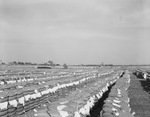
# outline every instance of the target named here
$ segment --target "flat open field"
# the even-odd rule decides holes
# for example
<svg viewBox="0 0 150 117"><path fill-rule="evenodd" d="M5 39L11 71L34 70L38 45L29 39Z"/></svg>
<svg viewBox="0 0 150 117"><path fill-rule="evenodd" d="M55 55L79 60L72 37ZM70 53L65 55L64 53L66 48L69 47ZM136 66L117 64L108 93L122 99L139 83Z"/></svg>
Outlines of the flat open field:
<svg viewBox="0 0 150 117"><path fill-rule="evenodd" d="M146 117L150 117L143 114L142 116L136 112L141 108L133 103L139 101L133 101L137 98L132 95L134 91L134 86L139 87L141 92L145 92L146 101L149 102L150 98L148 98L149 94L140 86L140 80L135 80L139 83L134 83L134 79L138 79L132 73L138 68L134 67L118 67L120 66L112 67L82 67L70 67L67 69L58 68L52 69L38 69L34 66L8 66L4 65L0 67L0 117L135 117L140 117L144 116ZM150 106L145 106L144 110L148 109L145 113L149 114L148 110ZM134 85L131 85L132 81Z"/></svg>

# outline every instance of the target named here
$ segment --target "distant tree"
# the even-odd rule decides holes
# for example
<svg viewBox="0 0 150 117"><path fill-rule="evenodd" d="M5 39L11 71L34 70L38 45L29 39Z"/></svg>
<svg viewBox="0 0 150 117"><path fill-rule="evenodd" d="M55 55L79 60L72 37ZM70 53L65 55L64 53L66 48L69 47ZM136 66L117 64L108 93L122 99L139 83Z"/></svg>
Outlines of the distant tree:
<svg viewBox="0 0 150 117"><path fill-rule="evenodd" d="M7 63L2 62L2 65L5 65Z"/></svg>
<svg viewBox="0 0 150 117"><path fill-rule="evenodd" d="M18 62L19 65L24 65L24 62Z"/></svg>
<svg viewBox="0 0 150 117"><path fill-rule="evenodd" d="M48 65L53 66L55 65L53 61L48 61Z"/></svg>
<svg viewBox="0 0 150 117"><path fill-rule="evenodd" d="M60 64L55 64L55 66L60 66Z"/></svg>
<svg viewBox="0 0 150 117"><path fill-rule="evenodd" d="M32 63L32 65L39 65L36 63Z"/></svg>
<svg viewBox="0 0 150 117"><path fill-rule="evenodd" d="M63 64L64 69L68 69L68 65L67 64Z"/></svg>
<svg viewBox="0 0 150 117"><path fill-rule="evenodd" d="M30 62L26 62L23 64L28 65L32 65L32 63Z"/></svg>
<svg viewBox="0 0 150 117"><path fill-rule="evenodd" d="M11 63L16 65L17 63L18 62L14 61Z"/></svg>

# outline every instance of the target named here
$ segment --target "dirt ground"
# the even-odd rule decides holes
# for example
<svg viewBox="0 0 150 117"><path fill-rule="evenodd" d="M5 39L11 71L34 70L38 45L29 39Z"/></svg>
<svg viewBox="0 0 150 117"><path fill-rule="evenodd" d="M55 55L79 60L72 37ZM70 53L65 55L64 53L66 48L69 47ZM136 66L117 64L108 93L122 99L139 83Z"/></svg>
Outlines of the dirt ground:
<svg viewBox="0 0 150 117"><path fill-rule="evenodd" d="M150 117L150 93L149 95L150 88L150 84L149 82L144 80L140 78L135 76L135 75L131 73L131 81L129 89L129 95L130 101L131 111L136 113L135 114L134 116L137 117Z"/></svg>

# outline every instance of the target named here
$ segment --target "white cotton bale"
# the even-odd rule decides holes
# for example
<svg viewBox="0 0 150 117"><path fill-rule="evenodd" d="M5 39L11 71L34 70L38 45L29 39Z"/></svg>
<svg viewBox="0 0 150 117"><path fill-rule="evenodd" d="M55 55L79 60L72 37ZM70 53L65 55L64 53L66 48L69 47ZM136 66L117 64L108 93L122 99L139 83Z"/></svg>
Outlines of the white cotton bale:
<svg viewBox="0 0 150 117"><path fill-rule="evenodd" d="M118 103L122 102L119 100L115 100L114 98L113 102Z"/></svg>
<svg viewBox="0 0 150 117"><path fill-rule="evenodd" d="M8 85L9 83L10 85L10 81L6 81Z"/></svg>
<svg viewBox="0 0 150 117"><path fill-rule="evenodd" d="M36 93L31 95L30 96L31 99L36 99L37 98Z"/></svg>
<svg viewBox="0 0 150 117"><path fill-rule="evenodd" d="M35 93L30 96L31 99L35 99L42 96L41 93L36 90L35 89Z"/></svg>
<svg viewBox="0 0 150 117"><path fill-rule="evenodd" d="M17 80L17 82L21 82L21 80Z"/></svg>
<svg viewBox="0 0 150 117"><path fill-rule="evenodd" d="M108 86L105 86L105 91L109 90L108 89Z"/></svg>
<svg viewBox="0 0 150 117"><path fill-rule="evenodd" d="M25 97L22 97L18 99L18 102L24 106L25 105L24 98Z"/></svg>
<svg viewBox="0 0 150 117"><path fill-rule="evenodd" d="M119 116L119 112L115 112L114 114L118 117Z"/></svg>
<svg viewBox="0 0 150 117"><path fill-rule="evenodd" d="M110 85L108 82L106 85L107 89Z"/></svg>
<svg viewBox="0 0 150 117"><path fill-rule="evenodd" d="M42 96L40 92L36 93L37 98L38 97L41 97Z"/></svg>
<svg viewBox="0 0 150 117"><path fill-rule="evenodd" d="M59 85L58 88L59 89L63 88L62 85Z"/></svg>
<svg viewBox="0 0 150 117"><path fill-rule="evenodd" d="M73 83L69 83L69 86L73 86Z"/></svg>
<svg viewBox="0 0 150 117"><path fill-rule="evenodd" d="M48 90L49 93L52 93L52 89L50 87Z"/></svg>
<svg viewBox="0 0 150 117"><path fill-rule="evenodd" d="M62 86L61 84L62 88L63 88L67 87L66 86L64 83Z"/></svg>
<svg viewBox="0 0 150 117"><path fill-rule="evenodd" d="M0 83L2 85L6 84L2 81Z"/></svg>
<svg viewBox="0 0 150 117"><path fill-rule="evenodd" d="M88 102L88 105L85 105L84 108L85 111L83 112L85 112L84 115L89 115L90 110L90 106Z"/></svg>
<svg viewBox="0 0 150 117"><path fill-rule="evenodd" d="M145 73L143 77L144 77L145 80L147 78L147 74Z"/></svg>
<svg viewBox="0 0 150 117"><path fill-rule="evenodd" d="M102 89L103 94L106 90L106 88L104 86Z"/></svg>
<svg viewBox="0 0 150 117"><path fill-rule="evenodd" d="M87 105L90 107L88 108L92 108L94 104L94 98L91 97L87 103Z"/></svg>
<svg viewBox="0 0 150 117"><path fill-rule="evenodd" d="M78 113L80 112L75 112L74 117L80 117L82 116Z"/></svg>
<svg viewBox="0 0 150 117"><path fill-rule="evenodd" d="M24 78L23 77L22 82L27 80Z"/></svg>
<svg viewBox="0 0 150 117"><path fill-rule="evenodd" d="M127 102L129 103L130 102L130 98L129 97Z"/></svg>
<svg viewBox="0 0 150 117"><path fill-rule="evenodd" d="M100 89L99 95L102 96L103 94L103 93Z"/></svg>
<svg viewBox="0 0 150 117"><path fill-rule="evenodd" d="M0 103L0 109L2 109L0 110L7 109L8 103L9 102L2 102L4 103Z"/></svg>
<svg viewBox="0 0 150 117"><path fill-rule="evenodd" d="M110 84L113 84L113 81L110 81Z"/></svg>
<svg viewBox="0 0 150 117"><path fill-rule="evenodd" d="M84 114L82 115L86 115L86 111L85 108L81 108L79 111L79 113Z"/></svg>
<svg viewBox="0 0 150 117"><path fill-rule="evenodd" d="M18 102L16 101L18 100L13 100L9 101L9 104L14 107L17 107Z"/></svg>
<svg viewBox="0 0 150 117"><path fill-rule="evenodd" d="M113 106L117 106L115 107L121 108L121 105L115 104L117 103L112 103Z"/></svg>
<svg viewBox="0 0 150 117"><path fill-rule="evenodd" d="M51 89L49 89L50 94L51 93L55 93L58 89L58 87L54 87Z"/></svg>
<svg viewBox="0 0 150 117"><path fill-rule="evenodd" d="M120 95L121 95L121 90L119 89L117 89L117 94Z"/></svg>
<svg viewBox="0 0 150 117"><path fill-rule="evenodd" d="M18 88L23 88L23 86L18 86Z"/></svg>
<svg viewBox="0 0 150 117"><path fill-rule="evenodd" d="M29 94L27 95L24 96L24 97L27 102L30 98L32 96Z"/></svg>
<svg viewBox="0 0 150 117"><path fill-rule="evenodd" d="M118 110L116 108L112 107L111 110L116 112Z"/></svg>
<svg viewBox="0 0 150 117"><path fill-rule="evenodd" d="M35 109L32 110L35 112L37 112L37 110Z"/></svg>
<svg viewBox="0 0 150 117"><path fill-rule="evenodd" d="M99 100L100 99L100 95L98 94L96 94L96 96Z"/></svg>
<svg viewBox="0 0 150 117"><path fill-rule="evenodd" d="M74 82L75 85L78 85L79 83L79 81Z"/></svg>
<svg viewBox="0 0 150 117"><path fill-rule="evenodd" d="M33 81L33 79L31 78L29 79L27 80L29 81Z"/></svg>
<svg viewBox="0 0 150 117"><path fill-rule="evenodd" d="M71 84L73 83L69 83L65 85L68 87L73 85Z"/></svg>
<svg viewBox="0 0 150 117"><path fill-rule="evenodd" d="M9 83L13 83L12 84L17 82L14 80L13 80Z"/></svg>
<svg viewBox="0 0 150 117"><path fill-rule="evenodd" d="M49 93L49 91L47 90L43 91L42 90L41 94L44 95Z"/></svg>

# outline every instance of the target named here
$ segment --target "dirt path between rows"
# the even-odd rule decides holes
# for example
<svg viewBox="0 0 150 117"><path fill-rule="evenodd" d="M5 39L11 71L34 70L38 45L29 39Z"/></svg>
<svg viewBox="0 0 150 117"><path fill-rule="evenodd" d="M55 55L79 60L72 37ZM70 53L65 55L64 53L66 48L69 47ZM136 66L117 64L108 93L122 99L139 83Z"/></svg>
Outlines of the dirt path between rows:
<svg viewBox="0 0 150 117"><path fill-rule="evenodd" d="M146 88L144 88L147 81L145 81L142 79L137 77L133 74L131 72L131 81L129 89L129 92L130 104L132 110L130 111L135 112L135 115L133 116L138 117L150 117L150 95L147 90L143 90ZM147 88L150 87L150 83L148 87L148 85L146 86Z"/></svg>

